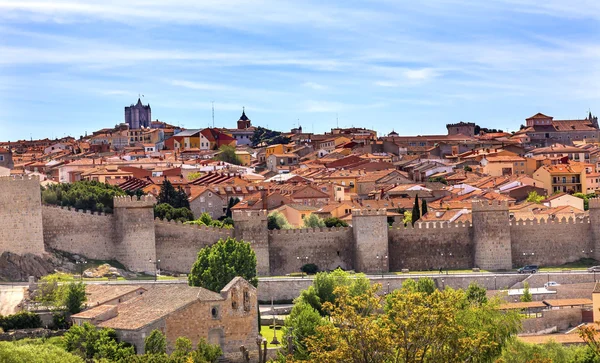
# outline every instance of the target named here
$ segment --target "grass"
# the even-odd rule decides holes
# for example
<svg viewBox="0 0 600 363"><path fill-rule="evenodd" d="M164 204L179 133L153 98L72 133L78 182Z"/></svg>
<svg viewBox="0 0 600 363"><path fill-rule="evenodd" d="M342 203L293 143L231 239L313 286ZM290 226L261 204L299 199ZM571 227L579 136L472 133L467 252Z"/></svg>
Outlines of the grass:
<svg viewBox="0 0 600 363"><path fill-rule="evenodd" d="M274 348L281 347L281 344L277 345L273 345L269 342L271 342L273 338L273 329L269 326L262 325L260 330L260 334L266 339L268 343L267 347L270 348ZM279 342L282 343L283 341L283 332L282 328L278 326L278 328L276 331L276 335Z"/></svg>
<svg viewBox="0 0 600 363"><path fill-rule="evenodd" d="M398 272L394 272L391 274L400 275L409 275L413 274L424 275L441 275L438 270L429 270L417 271L409 270L409 272L407 273ZM444 268L443 273L443 275L463 274L470 273L475 273L470 269L445 270ZM483 269L478 272L481 273L487 273L490 271L484 270ZM385 273L384 276L389 274Z"/></svg>
<svg viewBox="0 0 600 363"><path fill-rule="evenodd" d="M556 272L564 270L585 270L589 267L600 265L600 262L592 258L583 258L576 261L567 263L559 266L553 266L541 267L540 270L542 272Z"/></svg>

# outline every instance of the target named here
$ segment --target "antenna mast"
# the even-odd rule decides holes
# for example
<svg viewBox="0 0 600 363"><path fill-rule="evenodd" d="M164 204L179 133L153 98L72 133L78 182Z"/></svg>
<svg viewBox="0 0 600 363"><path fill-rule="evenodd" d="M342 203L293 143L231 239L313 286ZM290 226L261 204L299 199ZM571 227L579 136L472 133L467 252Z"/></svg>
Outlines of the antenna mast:
<svg viewBox="0 0 600 363"><path fill-rule="evenodd" d="M214 129L214 101L212 101L212 126Z"/></svg>

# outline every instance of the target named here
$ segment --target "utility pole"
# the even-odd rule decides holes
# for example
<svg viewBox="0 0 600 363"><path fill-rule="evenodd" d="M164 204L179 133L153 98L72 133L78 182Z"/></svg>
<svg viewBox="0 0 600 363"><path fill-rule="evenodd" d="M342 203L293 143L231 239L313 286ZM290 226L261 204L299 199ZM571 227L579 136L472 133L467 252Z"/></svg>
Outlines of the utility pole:
<svg viewBox="0 0 600 363"><path fill-rule="evenodd" d="M214 129L214 101L212 101L212 126Z"/></svg>

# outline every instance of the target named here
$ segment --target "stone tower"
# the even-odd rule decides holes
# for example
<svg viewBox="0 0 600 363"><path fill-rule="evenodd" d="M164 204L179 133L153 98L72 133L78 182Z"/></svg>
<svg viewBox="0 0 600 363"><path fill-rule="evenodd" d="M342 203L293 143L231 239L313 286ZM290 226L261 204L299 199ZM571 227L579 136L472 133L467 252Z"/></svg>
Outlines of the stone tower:
<svg viewBox="0 0 600 363"><path fill-rule="evenodd" d="M149 128L151 121L151 110L150 105L143 105L139 97L137 102L134 106L133 104L128 107L125 107L125 123L127 123L131 129L139 129L143 127Z"/></svg>
<svg viewBox="0 0 600 363"><path fill-rule="evenodd" d="M600 198L594 198L589 200L589 212L590 224L592 243L593 255L593 259L600 260Z"/></svg>
<svg viewBox="0 0 600 363"><path fill-rule="evenodd" d="M40 184L38 177L9 177L0 177L0 222L1 220L4 228L0 228L0 255L3 251L7 251L21 255L28 253L38 255L42 255L45 250L44 246Z"/></svg>
<svg viewBox="0 0 600 363"><path fill-rule="evenodd" d="M270 275L269 248L267 221L267 210L256 210L248 211L234 210L232 216L234 223L234 234L236 239L249 242L256 255L257 261L257 273L261 276L266 276Z"/></svg>
<svg viewBox="0 0 600 363"><path fill-rule="evenodd" d="M355 270L360 272L369 273L389 272L388 233L387 214L385 209L376 209L374 210L352 210L352 226L354 238L355 250Z"/></svg>
<svg viewBox="0 0 600 363"><path fill-rule="evenodd" d="M488 270L507 270L512 269L512 255L508 204L505 202L491 202L485 201L474 201L472 204L472 211L473 239L475 252L474 263L476 267Z"/></svg>
<svg viewBox="0 0 600 363"><path fill-rule="evenodd" d="M116 235L115 247L116 247L115 256L117 260L133 271L154 274L160 265L156 263L156 251L153 207L157 200L152 195L142 196L138 201L137 197L124 196L114 198L115 231Z"/></svg>
<svg viewBox="0 0 600 363"><path fill-rule="evenodd" d="M237 122L237 128L241 130L247 129L251 127L251 120L247 117L245 113L245 109L244 108L242 114L240 118Z"/></svg>

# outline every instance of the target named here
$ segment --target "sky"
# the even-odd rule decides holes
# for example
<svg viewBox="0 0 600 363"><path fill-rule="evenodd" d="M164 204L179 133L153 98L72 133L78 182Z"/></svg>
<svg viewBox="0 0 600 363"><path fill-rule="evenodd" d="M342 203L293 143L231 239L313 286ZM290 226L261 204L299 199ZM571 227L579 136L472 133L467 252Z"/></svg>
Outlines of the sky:
<svg viewBox="0 0 600 363"><path fill-rule="evenodd" d="M393 130L405 135L444 134L446 124L460 121L473 122L485 127L515 131L526 118L539 112L561 119L584 118L589 110L600 115L600 2L596 0L429 0L419 1L385 0L361 1L207 0L0 0L0 140L71 136L77 137L124 121L124 107L136 102L139 96L152 107L152 118L187 128L202 128L212 124L212 104L216 127L235 127L243 106L254 125L285 131L300 124L304 131L323 132L337 126L374 128L381 136Z"/></svg>

